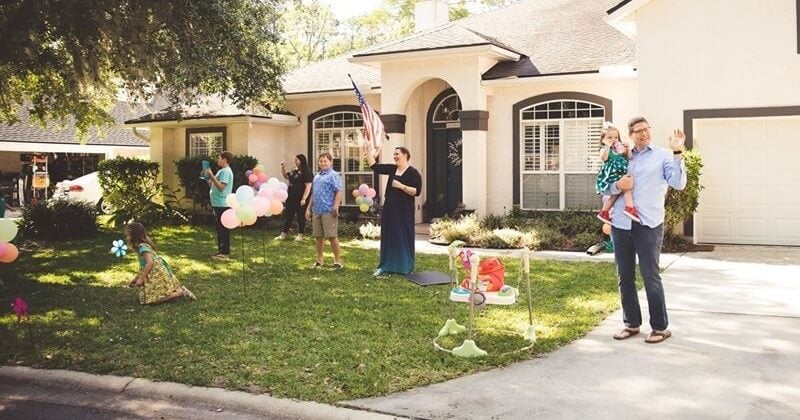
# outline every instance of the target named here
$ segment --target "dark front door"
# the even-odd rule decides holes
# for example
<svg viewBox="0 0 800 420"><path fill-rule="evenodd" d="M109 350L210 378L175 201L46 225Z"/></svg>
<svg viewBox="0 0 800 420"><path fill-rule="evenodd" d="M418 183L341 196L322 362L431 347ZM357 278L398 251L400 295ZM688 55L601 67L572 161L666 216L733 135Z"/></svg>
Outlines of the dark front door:
<svg viewBox="0 0 800 420"><path fill-rule="evenodd" d="M430 147L429 161L430 175L428 179L428 219L452 214L462 201L462 134L460 128L445 128L441 129L434 129L429 143Z"/></svg>

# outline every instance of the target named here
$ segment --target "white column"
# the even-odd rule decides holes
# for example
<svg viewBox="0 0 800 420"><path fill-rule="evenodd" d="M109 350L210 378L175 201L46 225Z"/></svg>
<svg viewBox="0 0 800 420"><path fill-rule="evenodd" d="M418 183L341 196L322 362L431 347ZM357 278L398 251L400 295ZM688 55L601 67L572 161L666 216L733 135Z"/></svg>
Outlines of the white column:
<svg viewBox="0 0 800 420"><path fill-rule="evenodd" d="M485 216L487 209L486 205L487 189L487 132L479 130L471 130L462 132L462 191L463 201L467 209L474 209L479 217Z"/></svg>

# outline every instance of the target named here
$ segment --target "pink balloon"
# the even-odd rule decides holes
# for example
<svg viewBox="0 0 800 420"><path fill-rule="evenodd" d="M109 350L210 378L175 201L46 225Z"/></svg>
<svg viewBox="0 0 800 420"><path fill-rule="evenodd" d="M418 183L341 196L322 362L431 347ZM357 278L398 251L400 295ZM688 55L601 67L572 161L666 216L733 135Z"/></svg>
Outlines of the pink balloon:
<svg viewBox="0 0 800 420"><path fill-rule="evenodd" d="M266 174L262 172L263 173L258 174L258 182L262 183L267 182L267 178L268 179Z"/></svg>
<svg viewBox="0 0 800 420"><path fill-rule="evenodd" d="M270 201L269 199L259 196L253 200L252 205L255 210L258 217L265 216L271 205Z"/></svg>
<svg viewBox="0 0 800 420"><path fill-rule="evenodd" d="M369 188L367 185L368 184L361 184L358 188L358 189L361 194L362 195L366 195L367 192Z"/></svg>
<svg viewBox="0 0 800 420"><path fill-rule="evenodd" d="M366 194L366 197L370 198L374 198L376 195L376 190L373 188L369 188Z"/></svg>
<svg viewBox="0 0 800 420"><path fill-rule="evenodd" d="M222 213L221 220L222 225L228 229L234 229L240 226L240 221L237 216L235 209L231 208Z"/></svg>
<svg viewBox="0 0 800 420"><path fill-rule="evenodd" d="M288 197L288 192L282 190L278 190L273 193L273 198L282 202L286 201Z"/></svg>
<svg viewBox="0 0 800 420"><path fill-rule="evenodd" d="M270 201L274 199L274 193L273 191L268 189L269 188L264 188L260 190L258 195L265 198Z"/></svg>
<svg viewBox="0 0 800 420"><path fill-rule="evenodd" d="M270 208L270 212L273 216L274 215L280 214L283 210L283 205L280 201L276 200L272 200L271 203Z"/></svg>
<svg viewBox="0 0 800 420"><path fill-rule="evenodd" d="M262 183L258 181L256 181L253 185L252 183L252 188L257 191L260 190Z"/></svg>
<svg viewBox="0 0 800 420"><path fill-rule="evenodd" d="M8 243L3 241L4 242L0 242L0 258L4 257L7 253L9 248Z"/></svg>
<svg viewBox="0 0 800 420"><path fill-rule="evenodd" d="M249 174L248 180L250 184L253 184L257 182L259 177L255 174L251 174L250 176Z"/></svg>
<svg viewBox="0 0 800 420"><path fill-rule="evenodd" d="M7 243L7 249L6 254L0 257L0 262L5 263L10 263L17 259L19 252L16 246L11 243Z"/></svg>

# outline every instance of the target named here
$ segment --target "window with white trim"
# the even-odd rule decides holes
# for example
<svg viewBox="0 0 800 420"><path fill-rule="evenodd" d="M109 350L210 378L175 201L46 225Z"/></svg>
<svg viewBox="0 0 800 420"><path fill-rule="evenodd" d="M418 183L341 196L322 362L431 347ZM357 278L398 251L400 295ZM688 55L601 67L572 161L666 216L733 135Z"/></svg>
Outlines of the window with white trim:
<svg viewBox="0 0 800 420"><path fill-rule="evenodd" d="M206 128L190 128L186 129L187 156L192 157L199 157L216 156L220 153L225 150L226 131L225 127L208 127Z"/></svg>
<svg viewBox="0 0 800 420"><path fill-rule="evenodd" d="M333 169L344 177L344 205L355 205L355 199L349 192L365 183L374 189L373 180L373 173L361 152L361 147L358 142L358 133L362 130L363 124L362 114L357 112L336 112L319 117L313 121L314 154L309 163L313 168L317 166L316 161L318 156L325 151L333 156Z"/></svg>
<svg viewBox="0 0 800 420"><path fill-rule="evenodd" d="M535 104L520 111L520 162L521 208L530 210L597 209L600 205L600 200L595 192L595 180L602 163L599 157L600 135L605 117L604 106L588 102L575 100L556 100Z"/></svg>

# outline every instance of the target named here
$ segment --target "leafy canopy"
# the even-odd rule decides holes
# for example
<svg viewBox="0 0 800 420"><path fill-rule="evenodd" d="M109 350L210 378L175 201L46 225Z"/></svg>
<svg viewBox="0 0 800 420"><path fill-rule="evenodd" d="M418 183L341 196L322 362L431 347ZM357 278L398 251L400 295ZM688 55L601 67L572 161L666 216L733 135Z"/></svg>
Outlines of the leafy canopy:
<svg viewBox="0 0 800 420"><path fill-rule="evenodd" d="M285 70L277 50L279 35L276 23L284 0L111 0L97 1L75 0L11 0L0 3L0 121L10 124L17 122L20 108L27 105L33 121L43 125L49 122L74 124L79 136L85 136L89 127L110 125L113 121L108 111L121 91L134 101L146 101L161 94L173 104L191 104L199 95L226 95L241 107L274 103L280 95L280 78Z"/></svg>

